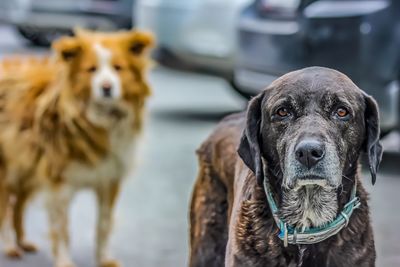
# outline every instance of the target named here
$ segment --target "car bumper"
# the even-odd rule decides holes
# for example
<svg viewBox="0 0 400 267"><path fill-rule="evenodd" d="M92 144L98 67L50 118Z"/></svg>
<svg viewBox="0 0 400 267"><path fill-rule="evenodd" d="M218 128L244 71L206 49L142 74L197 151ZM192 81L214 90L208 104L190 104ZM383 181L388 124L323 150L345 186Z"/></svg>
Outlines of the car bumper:
<svg viewBox="0 0 400 267"><path fill-rule="evenodd" d="M37 1L27 0L16 0L14 1L4 1L4 3L0 3L0 20L4 22L18 26L27 26L38 29L62 29L69 30L77 26L88 28L103 30L114 30L118 28L131 28L132 24L132 6L128 7L122 6L122 3L87 1L71 1L43 0Z"/></svg>
<svg viewBox="0 0 400 267"><path fill-rule="evenodd" d="M119 28L119 25L115 23L112 19L103 16L99 16L83 14L56 13L34 12L29 11L24 13L23 15L20 14L16 16L8 17L7 22L14 25L19 26L27 26L35 28L44 29L60 29L67 30L72 29L77 26L87 28L103 30L114 30Z"/></svg>
<svg viewBox="0 0 400 267"><path fill-rule="evenodd" d="M212 58L198 57L191 54L186 56L181 54L176 54L170 50L164 47L157 47L154 52L154 59L162 65L171 68L184 71L194 71L200 73L206 74L213 75L230 80L232 77L233 61L228 64L226 60L216 60Z"/></svg>

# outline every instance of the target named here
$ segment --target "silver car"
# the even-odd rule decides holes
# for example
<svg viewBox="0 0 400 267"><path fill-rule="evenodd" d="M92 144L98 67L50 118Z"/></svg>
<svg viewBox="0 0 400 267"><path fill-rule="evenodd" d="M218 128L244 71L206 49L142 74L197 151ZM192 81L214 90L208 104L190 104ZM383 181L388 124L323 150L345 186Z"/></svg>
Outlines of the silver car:
<svg viewBox="0 0 400 267"><path fill-rule="evenodd" d="M250 2L249 0L143 0L138 0L134 9L135 24L137 27L153 31L157 36L159 47L158 59L163 63L170 64L172 61L174 66L189 68L193 68L219 74L230 75L233 69L234 56L236 52L236 22L240 11L243 6Z"/></svg>
<svg viewBox="0 0 400 267"><path fill-rule="evenodd" d="M48 45L56 38L61 35L70 34L73 28L77 26L94 29L105 30L115 30L121 28L132 28L132 11L134 0L35 0L23 0L3 1L0 2L0 20L16 26L20 33L26 38L38 45Z"/></svg>

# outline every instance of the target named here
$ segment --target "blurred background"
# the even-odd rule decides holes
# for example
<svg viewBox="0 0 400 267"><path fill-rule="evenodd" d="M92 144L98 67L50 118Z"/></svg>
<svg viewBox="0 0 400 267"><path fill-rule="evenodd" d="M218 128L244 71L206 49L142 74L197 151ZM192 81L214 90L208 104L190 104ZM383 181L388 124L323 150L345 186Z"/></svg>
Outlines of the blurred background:
<svg viewBox="0 0 400 267"><path fill-rule="evenodd" d="M382 138L386 151L377 184L372 188L366 171L364 184L371 194L370 205L378 255L377 267L400 267L400 235L397 228L400 223L400 212L398 206L400 202L400 168L399 164L400 138L398 131L400 124L400 1L374 0L172 0L0 0L0 58L13 54L47 54L50 42L62 35L71 34L75 26L108 31L135 27L152 31L157 36L158 44L153 56L159 64L151 71L150 79L154 94L149 104L148 121L138 153L136 167L129 174L118 205L112 247L114 254L127 266L149 267L154 266L172 267L185 266L188 256L188 208L190 196L197 169L195 150L222 117L245 108L247 100L259 92L277 77L289 71L308 66L317 65L335 68L351 77L357 85L376 98L380 105ZM73 202L71 222L73 256L79 266L93 266L95 203L93 195L83 191ZM39 196L29 209L26 224L29 238L40 245L41 251L35 255L29 255L21 261L13 262L0 255L0 267L51 266L51 261L45 213Z"/></svg>

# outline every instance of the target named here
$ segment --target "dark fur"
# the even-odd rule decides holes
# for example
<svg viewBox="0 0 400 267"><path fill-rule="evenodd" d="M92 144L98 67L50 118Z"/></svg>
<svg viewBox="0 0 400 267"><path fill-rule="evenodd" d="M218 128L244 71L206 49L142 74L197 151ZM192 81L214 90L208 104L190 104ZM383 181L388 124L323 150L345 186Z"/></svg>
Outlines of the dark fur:
<svg viewBox="0 0 400 267"><path fill-rule="evenodd" d="M343 74L329 69L314 67L290 73L278 79L250 102L247 112L230 116L224 119L213 133L198 150L200 170L193 193L190 216L191 220L191 244L190 267L233 266L301 266L305 267L342 266L375 266L375 252L373 234L370 223L366 192L360 182L358 167L359 156L362 151L367 151L373 184L376 178L376 172L382 156L382 149L379 143L379 121L377 105L373 99L364 93ZM312 245L291 245L284 249L283 242L277 237L278 229L270 213L262 184L264 177L268 177L272 184L272 189L280 206L290 187L283 187L286 146L306 134L331 139L339 156L339 164L343 178L336 190L338 213L349 199L351 189L356 179L358 183L357 194L361 200L361 207L353 213L349 225L336 235L322 242ZM292 97L297 99L293 110L297 110L296 118L284 123L273 119L274 107L279 98ZM352 118L344 123L331 118L331 110L337 100L335 96L339 95L351 105ZM288 220L296 220L296 208L287 207L280 212ZM262 156L267 163L267 167L262 167Z"/></svg>

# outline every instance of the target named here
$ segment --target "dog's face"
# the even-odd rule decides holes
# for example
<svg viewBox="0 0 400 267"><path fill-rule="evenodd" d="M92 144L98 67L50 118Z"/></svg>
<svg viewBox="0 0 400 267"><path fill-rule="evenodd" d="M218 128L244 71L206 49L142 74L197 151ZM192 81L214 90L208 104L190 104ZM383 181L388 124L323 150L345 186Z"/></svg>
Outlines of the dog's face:
<svg viewBox="0 0 400 267"><path fill-rule="evenodd" d="M149 61L148 56L148 51L154 42L152 35L145 32L133 31L110 33L91 32L82 30L77 30L75 37L64 37L53 43L53 48L61 65L63 66L65 80L71 93L75 98L79 99L89 106L102 107L107 110L107 107L119 105L122 102L131 102L136 99L144 98L150 94L150 89L147 83L145 75Z"/></svg>
<svg viewBox="0 0 400 267"><path fill-rule="evenodd" d="M369 96L364 93L346 76L336 71L324 68L313 67L293 72L283 76L274 82L261 94L251 101L248 111L247 127L239 149L239 153L243 160L256 174L259 184L263 179L262 156L266 161L269 167L282 181L282 186L287 189L296 188L308 185L319 185L323 187L337 188L341 185L343 177L355 170L359 155L363 148L368 152L371 172L374 182L377 168L381 159L382 151L379 141L379 133L378 110L375 101Z"/></svg>
<svg viewBox="0 0 400 267"><path fill-rule="evenodd" d="M283 174L283 186L289 188L310 184L316 184L337 187L341 184L342 175L350 168L349 164L355 163L362 145L366 131L364 119L365 103L363 93L351 83L343 83L343 78L339 75L323 75L319 77L313 74L293 75L289 84L280 84L283 79L276 82L268 97L264 98L262 102L261 124L262 156L278 162Z"/></svg>

